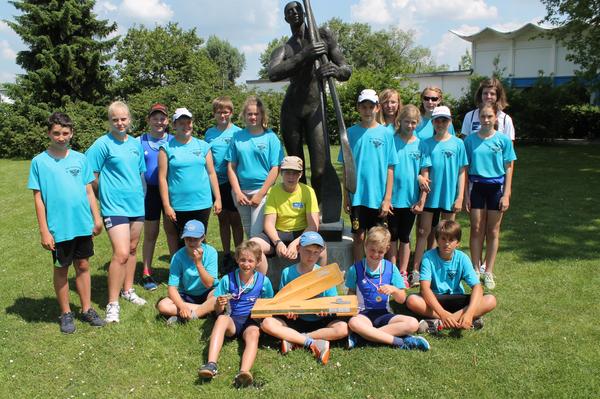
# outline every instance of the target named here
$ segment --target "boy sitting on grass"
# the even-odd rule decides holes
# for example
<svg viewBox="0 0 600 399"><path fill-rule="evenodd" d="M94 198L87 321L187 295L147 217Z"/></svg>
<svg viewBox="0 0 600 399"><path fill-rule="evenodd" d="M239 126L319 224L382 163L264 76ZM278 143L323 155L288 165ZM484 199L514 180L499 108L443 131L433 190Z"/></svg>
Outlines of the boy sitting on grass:
<svg viewBox="0 0 600 399"><path fill-rule="evenodd" d="M406 297L403 279L395 265L383 258L390 247L390 233L384 226L374 226L368 232L365 243L365 257L351 266L347 273L345 282L349 295L357 294L360 314L351 318L348 323L351 332L348 337L348 348L352 349L363 339L372 342L390 345L402 349L418 349L424 351L429 350L429 343L423 337L408 335L417 331L419 322L411 316L393 314L389 305L390 297L399 303L404 303Z"/></svg>
<svg viewBox="0 0 600 399"><path fill-rule="evenodd" d="M412 311L427 318L419 322L419 332L426 332L435 333L442 329L478 329L483 327L483 321L482 316L496 307L496 299L492 294L483 295L483 289L473 268L472 263L468 256L456 248L460 245L461 229L457 222L450 220L442 220L435 229L435 237L439 248L431 249L425 253L421 264L420 281L420 294L410 295L407 300L407 307ZM471 295L466 295L461 283L463 279L472 289Z"/></svg>
<svg viewBox="0 0 600 399"><path fill-rule="evenodd" d="M167 324L171 325L181 321L201 318L214 310L216 299L212 294L212 288L218 284L218 257L216 249L205 243L205 228L201 221L193 219L185 224L181 237L186 245L177 251L172 258L169 271L168 290L168 297L160 300L155 307L164 316L168 317Z"/></svg>
<svg viewBox="0 0 600 399"><path fill-rule="evenodd" d="M89 268L89 257L94 254L92 235L98 235L102 229L102 222L91 186L94 176L85 156L69 148L69 144L73 134L73 125L71 120L66 114L55 112L49 117L47 134L50 140L47 150L34 157L31 163L28 186L33 192L34 202L41 238L41 245L52 253L54 267L53 274L54 288L61 311L60 322L60 332L67 334L75 332L74 315L71 311L69 301L68 271L69 265L74 264L76 275L76 285L81 303L81 318L95 327L103 327L106 323L91 306L91 280Z"/></svg>
<svg viewBox="0 0 600 399"><path fill-rule="evenodd" d="M214 292L217 301L215 310L219 315L213 327L209 345L208 362L199 369L198 373L201 378L210 379L217 375L217 363L219 355L225 336L243 338L245 345L241 361L240 370L233 383L238 387L244 387L253 384L253 377L250 371L256 357L260 332L259 325L255 320L250 317L252 308L258 298L272 298L274 293L270 280L263 274L255 270L262 257L262 251L257 243L250 241L244 241L235 249L235 260L240 268L223 276Z"/></svg>
<svg viewBox="0 0 600 399"><path fill-rule="evenodd" d="M281 340L281 354L286 354L296 347L303 347L310 350L321 364L327 364L329 357L329 341L341 339L347 336L348 330L346 322L326 314L314 315L300 315L289 313L286 320L282 317L271 317L265 318L261 325L263 331ZM298 248L300 263L288 267L281 272L280 289L302 275L320 268L316 263L325 247L323 239L319 233L312 231L306 231L300 237ZM317 297L326 297L337 296L337 290L335 286L318 295Z"/></svg>

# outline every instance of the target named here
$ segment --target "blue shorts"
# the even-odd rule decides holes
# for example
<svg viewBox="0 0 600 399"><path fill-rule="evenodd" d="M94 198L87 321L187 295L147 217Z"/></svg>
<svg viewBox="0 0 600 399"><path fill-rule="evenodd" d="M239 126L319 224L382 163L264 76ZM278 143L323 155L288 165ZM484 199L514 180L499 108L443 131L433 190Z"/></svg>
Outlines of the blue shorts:
<svg viewBox="0 0 600 399"><path fill-rule="evenodd" d="M258 322L251 318L250 315L241 315L237 316L230 316L234 324L235 328L235 332L234 337L241 337L246 329L251 326L259 326Z"/></svg>
<svg viewBox="0 0 600 399"><path fill-rule="evenodd" d="M87 236L79 236L69 240L55 243L55 250L52 251L53 263L55 267L67 267L72 264L74 260L86 259L94 255L94 249L92 237L91 235Z"/></svg>
<svg viewBox="0 0 600 399"><path fill-rule="evenodd" d="M145 212L145 220L150 221L155 221L160 220L161 213L163 210L163 206L162 201L160 196L159 187L154 185L147 185L145 199L144 198Z"/></svg>
<svg viewBox="0 0 600 399"><path fill-rule="evenodd" d="M208 294L213 290L207 290L206 292L201 295L191 295L183 292L179 292L179 294L184 302L198 305L203 303L207 300Z"/></svg>
<svg viewBox="0 0 600 399"><path fill-rule="evenodd" d="M391 313L386 309L373 309L367 310L367 309L358 313L368 318L372 323L375 328L379 328L383 326L388 325L391 319L397 315L392 313Z"/></svg>
<svg viewBox="0 0 600 399"><path fill-rule="evenodd" d="M106 230L108 230L113 227L119 225L124 224L128 224L134 222L143 222L145 218L142 216L131 217L123 216L104 216L103 219L103 223Z"/></svg>
<svg viewBox="0 0 600 399"><path fill-rule="evenodd" d="M471 188L470 195L471 209L481 209L494 210L498 211L500 208L500 200L503 194L503 188L502 184L495 183L473 183Z"/></svg>
<svg viewBox="0 0 600 399"><path fill-rule="evenodd" d="M316 320L311 321L300 318L300 317L295 320L288 319L284 316L280 316L275 318L277 318L285 323L288 327L297 331L301 333L309 333L320 329L325 328L331 323L340 319L332 316L322 317Z"/></svg>

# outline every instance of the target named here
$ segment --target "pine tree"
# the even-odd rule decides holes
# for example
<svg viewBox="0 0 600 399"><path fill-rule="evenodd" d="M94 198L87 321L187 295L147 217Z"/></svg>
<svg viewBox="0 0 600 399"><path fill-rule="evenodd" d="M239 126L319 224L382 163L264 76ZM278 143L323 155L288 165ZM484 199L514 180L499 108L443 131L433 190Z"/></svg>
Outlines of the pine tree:
<svg viewBox="0 0 600 399"><path fill-rule="evenodd" d="M5 21L19 35L28 48L17 55L17 63L27 72L17 77L16 84L9 86L9 95L17 101L34 102L42 108L53 109L58 108L71 101L85 101L93 104L106 99L112 77L110 67L106 64L110 57L110 53L118 38L102 40L117 29L115 23L109 24L107 20L98 20L92 10L95 4L95 0L24 0L9 2L23 13L15 17L13 21Z"/></svg>

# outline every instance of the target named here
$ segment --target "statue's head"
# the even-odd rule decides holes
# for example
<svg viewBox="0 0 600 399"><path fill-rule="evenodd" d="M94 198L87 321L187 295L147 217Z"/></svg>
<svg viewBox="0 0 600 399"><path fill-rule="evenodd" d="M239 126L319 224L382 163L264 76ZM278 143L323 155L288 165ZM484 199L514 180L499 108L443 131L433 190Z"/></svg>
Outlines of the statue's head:
<svg viewBox="0 0 600 399"><path fill-rule="evenodd" d="M288 3L287 3L284 9L284 15L285 21L291 25L301 25L304 21L304 12L301 3L297 1L293 1Z"/></svg>

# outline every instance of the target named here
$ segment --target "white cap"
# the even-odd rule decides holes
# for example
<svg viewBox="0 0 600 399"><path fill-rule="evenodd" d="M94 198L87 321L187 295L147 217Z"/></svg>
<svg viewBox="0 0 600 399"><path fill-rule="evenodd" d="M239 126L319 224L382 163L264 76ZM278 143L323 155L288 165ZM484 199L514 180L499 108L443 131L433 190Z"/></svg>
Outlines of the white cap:
<svg viewBox="0 0 600 399"><path fill-rule="evenodd" d="M360 103L364 101L369 101L375 104L378 104L379 102L378 96L375 90L371 89L365 89L363 90L362 90L358 98L358 103Z"/></svg>
<svg viewBox="0 0 600 399"><path fill-rule="evenodd" d="M191 118L192 118L192 113L186 108L177 108L173 116L173 122L174 122L181 117L185 116Z"/></svg>
<svg viewBox="0 0 600 399"><path fill-rule="evenodd" d="M434 108L431 119L444 118L451 119L451 115L450 110L447 106L439 106Z"/></svg>

